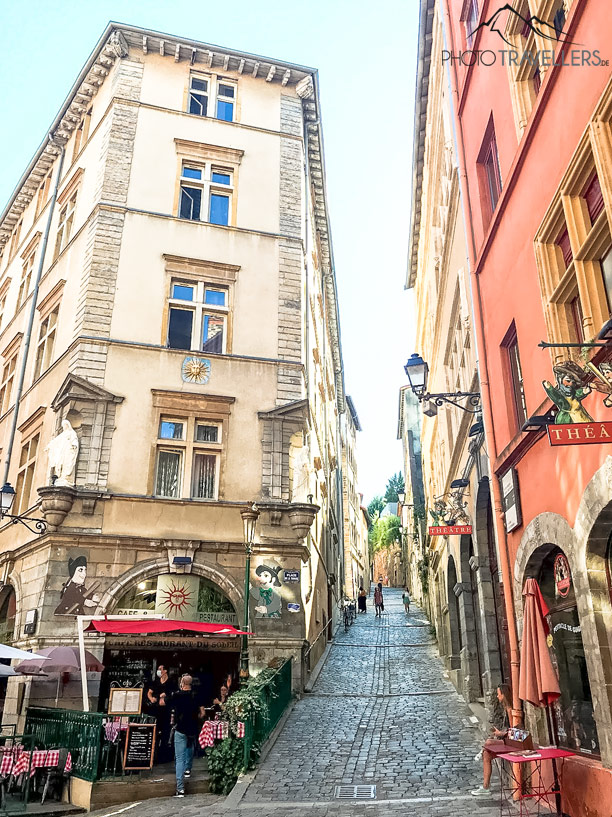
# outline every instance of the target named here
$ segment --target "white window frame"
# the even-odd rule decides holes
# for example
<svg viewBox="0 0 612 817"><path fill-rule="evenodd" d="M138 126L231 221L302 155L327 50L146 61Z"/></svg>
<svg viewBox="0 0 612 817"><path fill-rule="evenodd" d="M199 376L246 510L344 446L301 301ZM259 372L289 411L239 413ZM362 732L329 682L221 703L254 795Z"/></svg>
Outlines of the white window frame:
<svg viewBox="0 0 612 817"><path fill-rule="evenodd" d="M52 363L55 344L59 311L59 304L52 308L41 321L40 326L34 366L34 375L33 380L36 381L42 374L48 370ZM55 321L50 323L53 316Z"/></svg>
<svg viewBox="0 0 612 817"><path fill-rule="evenodd" d="M18 349L5 362L3 366L0 385L0 416L5 414L11 406L11 401L18 354Z"/></svg>
<svg viewBox="0 0 612 817"><path fill-rule="evenodd" d="M56 236L56 241L54 255L54 261L64 249L69 242L71 237L78 192L76 189L62 207L60 211L59 221Z"/></svg>
<svg viewBox="0 0 612 817"><path fill-rule="evenodd" d="M156 450L154 483L153 490L154 496L166 499L181 499L184 482L184 473L186 457L185 456L185 448L177 446L172 443L181 441L174 441L163 439L163 444L158 445ZM159 469L159 457L161 452L178 454L180 458L178 473L179 472L177 492L177 496L170 496L163 494L157 493Z"/></svg>
<svg viewBox="0 0 612 817"><path fill-rule="evenodd" d="M219 485L220 456L218 452L209 449L207 446L212 445L209 443L194 445L191 455L190 493L190 499L203 502L210 501L215 501L218 499ZM195 468L194 467L195 457L198 455L213 456L215 463L215 470L213 496L207 497L195 496L194 483Z"/></svg>
<svg viewBox="0 0 612 817"><path fill-rule="evenodd" d="M170 290L168 300L168 329L166 341L167 348L177 348L169 346L170 334L170 313L172 309L192 312L193 314L190 350L203 353L203 330L206 316L223 317L223 338L221 354L227 354L228 317L230 312L229 302L230 294L229 288L222 287L216 284L209 284L205 281L181 280L179 276L170 280ZM175 284L181 286L188 286L194 289L194 300L190 301L173 297L173 288ZM210 304L205 303L206 291L221 292L225 294L225 306Z"/></svg>
<svg viewBox="0 0 612 817"><path fill-rule="evenodd" d="M181 165L180 188L178 211L178 217L188 221L198 221L213 224L217 226L233 226L232 212L233 208L234 180L234 169L211 161L203 162L184 160ZM184 188L192 188L201 190L200 215L199 219L181 217L182 198ZM210 221L211 195L222 195L228 199L228 220L226 225L221 225ZM227 185L212 179L215 173L229 176L230 181ZM201 179L184 176L185 169L201 171Z"/></svg>
<svg viewBox="0 0 612 817"><path fill-rule="evenodd" d="M186 441L187 419L183 417L179 417L171 415L162 414L159 419L158 438L160 445L167 444L174 445L177 443L185 443ZM183 436L177 438L165 437L161 436L161 426L163 422L179 424L182 424L183 428Z"/></svg>
<svg viewBox="0 0 612 817"><path fill-rule="evenodd" d="M191 71L189 77L189 81L187 97L187 113L196 116L204 117L223 122L236 122L238 84L236 80L213 74L196 71ZM207 114L191 112L192 94L206 97ZM218 118L218 101L232 103L232 120ZM193 88L193 79L201 80L207 83L207 91L202 91ZM227 86L233 88L234 94L232 98L221 92L220 86ZM196 104L202 104L198 100Z"/></svg>
<svg viewBox="0 0 612 817"><path fill-rule="evenodd" d="M165 499L189 499L206 502L218 500L220 479L221 455L223 451L222 433L223 423L219 420L204 419L196 415L182 416L177 416L161 412L158 416L158 434L156 442L153 495ZM157 493L159 470L159 457L161 452L167 452L180 455L178 490L177 496L167 496ZM196 454L214 456L215 462L214 495L210 497L199 497L194 495L195 491L194 479L195 473L194 463ZM183 423L183 439L171 439L159 436L162 422ZM196 440L196 432L198 424L216 427L218 431L218 442Z"/></svg>
<svg viewBox="0 0 612 817"><path fill-rule="evenodd" d="M20 283L16 308L17 312L28 298L30 291L36 251L34 250L26 258L23 263Z"/></svg>
<svg viewBox="0 0 612 817"><path fill-rule="evenodd" d="M26 440L22 442L20 453L20 461L16 484L16 513L23 513L29 509L37 462L37 459L40 448L40 428ZM32 444L36 439L36 449L32 455L31 450ZM26 451L26 460L22 463L24 451ZM30 475L30 481L28 486L28 475ZM27 488L27 492L22 489Z"/></svg>

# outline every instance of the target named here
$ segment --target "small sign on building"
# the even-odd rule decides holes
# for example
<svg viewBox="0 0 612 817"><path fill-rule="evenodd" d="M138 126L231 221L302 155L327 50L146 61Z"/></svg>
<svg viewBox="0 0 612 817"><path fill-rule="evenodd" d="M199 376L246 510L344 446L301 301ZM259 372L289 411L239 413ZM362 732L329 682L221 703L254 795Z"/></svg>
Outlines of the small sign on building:
<svg viewBox="0 0 612 817"><path fill-rule="evenodd" d="M443 535L441 536L453 535L472 534L472 525L447 525L445 526L429 526L429 536L436 536Z"/></svg>
<svg viewBox="0 0 612 817"><path fill-rule="evenodd" d="M300 580L300 570L290 570L284 569L284 581L287 583L298 583Z"/></svg>
<svg viewBox="0 0 612 817"><path fill-rule="evenodd" d="M547 426L549 441L551 446L571 445L583 445L612 442L612 421L601 421L597 422L564 424L553 424Z"/></svg>
<svg viewBox="0 0 612 817"><path fill-rule="evenodd" d="M504 511L506 532L508 533L514 530L522 524L522 519L518 481L516 469L511 468L500 477L501 492Z"/></svg>

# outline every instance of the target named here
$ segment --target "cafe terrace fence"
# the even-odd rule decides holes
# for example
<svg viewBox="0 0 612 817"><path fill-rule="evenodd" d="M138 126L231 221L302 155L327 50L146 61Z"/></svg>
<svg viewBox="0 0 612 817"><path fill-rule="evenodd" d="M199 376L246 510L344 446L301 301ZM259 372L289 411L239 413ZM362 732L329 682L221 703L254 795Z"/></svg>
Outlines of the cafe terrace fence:
<svg viewBox="0 0 612 817"><path fill-rule="evenodd" d="M104 724L108 717L105 713L86 712L75 710L29 707L27 711L25 732L32 737L33 745L43 748L67 748L72 754L72 774L78 777L92 782L100 778L122 774L122 741L113 744L105 739ZM155 718L145 715L130 717L130 721L141 723L154 722Z"/></svg>
<svg viewBox="0 0 612 817"><path fill-rule="evenodd" d="M262 703L262 709L245 723L245 744L244 751L245 765L250 765L250 761L253 756L253 749L258 749L270 735L278 723L292 697L292 669L293 659L289 658L281 665L275 674L260 685L258 690ZM255 678L255 687L258 685Z"/></svg>

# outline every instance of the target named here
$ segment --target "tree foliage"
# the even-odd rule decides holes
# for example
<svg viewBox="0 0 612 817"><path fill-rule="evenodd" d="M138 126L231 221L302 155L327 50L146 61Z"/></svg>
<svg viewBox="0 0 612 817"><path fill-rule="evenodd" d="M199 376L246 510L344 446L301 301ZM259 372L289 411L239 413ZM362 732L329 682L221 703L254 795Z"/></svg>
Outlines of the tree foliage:
<svg viewBox="0 0 612 817"><path fill-rule="evenodd" d="M388 547L395 543L400 541L400 537L399 528L401 523L399 517L395 516L388 516L378 519L374 522L370 530L369 537L370 550L371 554Z"/></svg>
<svg viewBox="0 0 612 817"><path fill-rule="evenodd" d="M375 496L371 501L367 507L368 512L372 525L378 517L385 506L385 501L382 496Z"/></svg>
<svg viewBox="0 0 612 817"><path fill-rule="evenodd" d="M403 475L399 472L395 474L388 480L384 497L385 503L393 503L398 502L398 492L405 492L405 484Z"/></svg>

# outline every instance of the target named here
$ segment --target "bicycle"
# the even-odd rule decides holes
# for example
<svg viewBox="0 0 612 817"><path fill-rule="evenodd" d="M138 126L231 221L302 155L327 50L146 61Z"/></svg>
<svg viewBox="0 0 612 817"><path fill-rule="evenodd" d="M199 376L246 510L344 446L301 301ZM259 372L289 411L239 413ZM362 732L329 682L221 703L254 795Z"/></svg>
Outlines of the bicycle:
<svg viewBox="0 0 612 817"><path fill-rule="evenodd" d="M346 633L356 618L356 607L354 601L346 597L340 600L338 607L342 611L343 615L344 629Z"/></svg>

